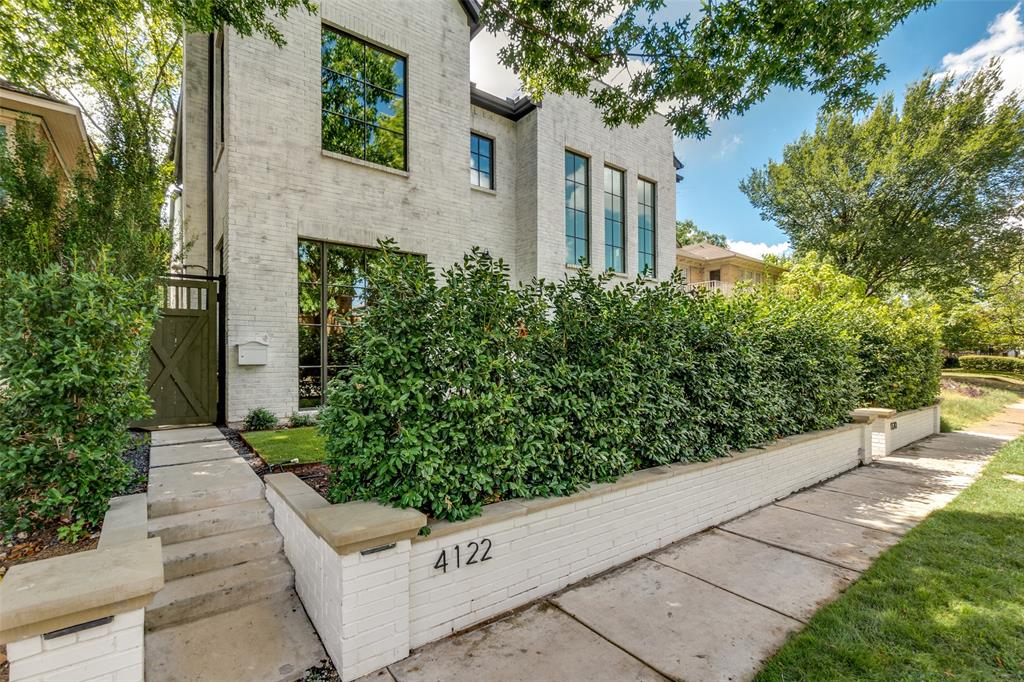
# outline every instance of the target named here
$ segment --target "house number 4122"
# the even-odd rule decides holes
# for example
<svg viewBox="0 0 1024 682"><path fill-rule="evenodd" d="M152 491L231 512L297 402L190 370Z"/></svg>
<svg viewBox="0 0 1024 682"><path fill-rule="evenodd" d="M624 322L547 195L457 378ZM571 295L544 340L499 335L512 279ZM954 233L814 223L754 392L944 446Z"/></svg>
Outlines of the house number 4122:
<svg viewBox="0 0 1024 682"><path fill-rule="evenodd" d="M464 546L456 545L452 548L443 549L435 562L434 567L446 573L449 567L454 569L479 563L491 559L490 553L492 544L489 539L485 538L476 541L471 541ZM448 549L453 550L449 556ZM449 563L450 558L452 563Z"/></svg>

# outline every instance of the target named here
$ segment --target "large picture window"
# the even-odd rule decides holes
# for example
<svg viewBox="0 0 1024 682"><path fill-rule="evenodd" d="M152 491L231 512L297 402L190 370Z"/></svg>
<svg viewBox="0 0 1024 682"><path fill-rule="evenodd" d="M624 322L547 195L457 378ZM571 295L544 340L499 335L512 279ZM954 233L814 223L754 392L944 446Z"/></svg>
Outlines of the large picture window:
<svg viewBox="0 0 1024 682"><path fill-rule="evenodd" d="M321 47L322 71L322 147L327 150L402 170L406 169L406 63L404 58L323 25Z"/></svg>
<svg viewBox="0 0 1024 682"><path fill-rule="evenodd" d="M625 244L624 201L624 172L607 166L604 170L604 209L605 231L605 269L617 272L625 272L625 261L624 248Z"/></svg>
<svg viewBox="0 0 1024 682"><path fill-rule="evenodd" d="M638 196L638 271L642 274L646 273L649 277L654 277L656 273L655 244L656 222L656 188L655 183L643 179L639 179L637 192Z"/></svg>
<svg viewBox="0 0 1024 682"><path fill-rule="evenodd" d="M576 265L589 261L589 160L585 157L566 150L565 155L565 217L566 263Z"/></svg>
<svg viewBox="0 0 1024 682"><path fill-rule="evenodd" d="M367 276L369 263L379 252L375 250L304 240L298 242L298 284L299 408L314 408L322 405L324 389L330 379L346 371L351 365L349 342L351 327L358 321L361 311L371 301Z"/></svg>

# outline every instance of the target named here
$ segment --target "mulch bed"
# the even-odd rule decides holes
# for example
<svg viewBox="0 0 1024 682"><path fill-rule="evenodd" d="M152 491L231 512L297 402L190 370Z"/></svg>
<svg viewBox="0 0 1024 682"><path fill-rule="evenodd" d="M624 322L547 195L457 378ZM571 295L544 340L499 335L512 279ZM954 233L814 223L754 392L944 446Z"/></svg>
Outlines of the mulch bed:
<svg viewBox="0 0 1024 682"><path fill-rule="evenodd" d="M218 427L235 450L250 466L257 475L262 479L268 474L277 473L293 473L327 500L328 498L330 468L322 463L287 464L268 465L248 444L237 430L227 427Z"/></svg>
<svg viewBox="0 0 1024 682"><path fill-rule="evenodd" d="M12 566L93 549L97 546L99 535L98 531L75 543L61 542L58 538L58 523L31 531L19 533L0 542L0 578ZM132 446L121 455L135 468L138 475L137 481L121 494L125 495L146 492L148 476L150 447L148 433L140 430L131 430Z"/></svg>

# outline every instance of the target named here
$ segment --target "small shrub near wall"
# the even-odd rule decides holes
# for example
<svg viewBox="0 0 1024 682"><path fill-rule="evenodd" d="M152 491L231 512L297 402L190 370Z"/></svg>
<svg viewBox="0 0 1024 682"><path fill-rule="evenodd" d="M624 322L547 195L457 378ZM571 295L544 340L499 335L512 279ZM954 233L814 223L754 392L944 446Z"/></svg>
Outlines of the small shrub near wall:
<svg viewBox="0 0 1024 682"><path fill-rule="evenodd" d="M332 495L335 500L374 499L397 506L416 507L437 518L457 520L477 514L484 504L507 498L570 494L590 482L611 480L633 470L671 462L707 460L791 434L833 427L846 421L850 410L860 405L860 368L855 337L844 325L846 320L812 297L792 297L764 288L744 290L732 297L687 293L678 279L648 287L636 282L607 287L608 281L583 272L562 282L511 286L506 265L477 251L443 274L444 285L438 285L429 264L387 252L371 273L376 301L354 333L352 374L331 384L320 419L333 472Z"/></svg>
<svg viewBox="0 0 1024 682"><path fill-rule="evenodd" d="M996 372L1013 374L1024 377L1024 359L1006 356L967 355L959 357L961 369L974 372Z"/></svg>
<svg viewBox="0 0 1024 682"><path fill-rule="evenodd" d="M35 274L7 273L1 276L3 295L0 299L0 410L0 534L30 529L45 524L59 523L62 538L74 539L101 522L110 497L123 493L135 476L134 470L121 456L131 440L126 428L130 421L147 416L151 409L145 382L149 340L157 313L155 289L134 279L109 273L101 263L84 270L53 265Z"/></svg>

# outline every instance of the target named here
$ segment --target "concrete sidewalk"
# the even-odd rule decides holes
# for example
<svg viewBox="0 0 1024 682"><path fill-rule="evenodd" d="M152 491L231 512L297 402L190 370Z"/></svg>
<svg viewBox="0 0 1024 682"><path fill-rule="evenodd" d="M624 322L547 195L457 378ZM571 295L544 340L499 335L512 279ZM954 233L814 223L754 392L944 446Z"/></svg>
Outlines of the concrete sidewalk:
<svg viewBox="0 0 1024 682"><path fill-rule="evenodd" d="M900 450L870 466L857 469L567 589L543 601L484 626L422 647L406 659L364 678L389 682L468 681L623 680L746 680L823 605L836 598L883 551L934 510L945 505L976 478L991 455L1012 436L1024 432L1024 403L1012 407L970 433L940 434Z"/></svg>

